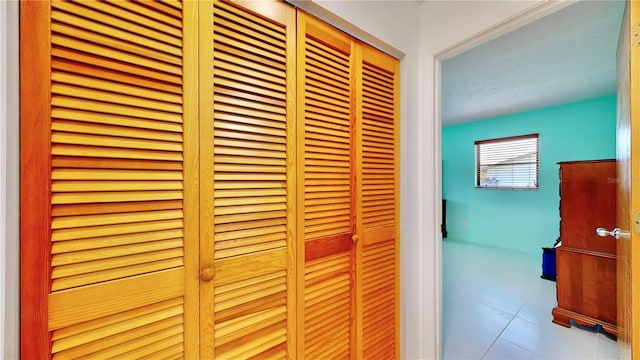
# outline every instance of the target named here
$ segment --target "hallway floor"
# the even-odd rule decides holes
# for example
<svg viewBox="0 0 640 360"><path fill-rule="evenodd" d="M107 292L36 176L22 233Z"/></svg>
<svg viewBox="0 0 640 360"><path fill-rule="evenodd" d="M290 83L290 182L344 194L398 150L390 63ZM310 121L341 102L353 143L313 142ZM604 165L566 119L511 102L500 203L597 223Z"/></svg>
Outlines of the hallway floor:
<svg viewBox="0 0 640 360"><path fill-rule="evenodd" d="M447 239L443 240L443 359L617 359L617 343L603 334L574 327L566 328L552 323L551 309L556 305L555 282L541 279L541 256L530 255L497 248Z"/></svg>

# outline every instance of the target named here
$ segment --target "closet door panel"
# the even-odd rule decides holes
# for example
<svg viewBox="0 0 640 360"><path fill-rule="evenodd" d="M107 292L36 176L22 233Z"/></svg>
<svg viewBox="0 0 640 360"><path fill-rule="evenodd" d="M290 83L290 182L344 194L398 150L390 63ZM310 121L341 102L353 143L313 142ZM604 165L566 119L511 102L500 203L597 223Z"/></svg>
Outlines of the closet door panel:
<svg viewBox="0 0 640 360"><path fill-rule="evenodd" d="M398 62L310 16L280 1L62 1L21 3L21 251L21 350L24 358L280 358L398 358Z"/></svg>
<svg viewBox="0 0 640 360"><path fill-rule="evenodd" d="M353 89L352 56L352 42L348 36L305 14L299 12L298 25L298 137L299 141L298 156L299 245L304 251L299 252L301 279L299 297L305 301L299 312L299 354L309 358L347 358L352 356L355 332L353 313L354 300L352 275L353 269L352 237L354 228L353 193L353 158L352 121L353 117L352 100Z"/></svg>
<svg viewBox="0 0 640 360"><path fill-rule="evenodd" d="M278 2L252 2L236 4L222 1L209 2L200 22L208 16L209 29L200 32L208 44L201 43L201 79L209 79L207 84L202 84L201 161L203 183L202 202L213 206L201 209L201 260L203 268L213 269L213 281L203 286L201 297L201 311L206 314L203 318L203 356L220 358L293 357L294 342L295 280L294 242L295 226L294 206L295 194L294 156L295 140L295 11L286 4Z"/></svg>
<svg viewBox="0 0 640 360"><path fill-rule="evenodd" d="M366 45L362 45L362 56L359 60L358 75L357 115L358 121L357 149L358 169L358 225L362 239L358 249L358 304L361 328L359 331L360 347L363 359L398 358L399 340L398 318L399 310L399 271L398 202L399 198L398 117L398 61Z"/></svg>
<svg viewBox="0 0 640 360"><path fill-rule="evenodd" d="M189 3L174 8L161 3L77 2L53 1L36 5L28 2L21 3L24 34L31 33L33 28L45 29L36 37L22 39L25 47L31 42L40 43L37 54L22 52L23 65L29 63L29 56L40 57L40 69L23 67L22 125L47 129L39 134L23 133L26 144L30 141L46 144L49 154L38 164L23 162L23 178L29 179L31 165L46 171L38 189L27 179L23 184L23 198L39 192L40 205L23 202L22 227L23 250L33 247L49 252L35 261L44 261L50 278L43 293L47 293L47 321L37 325L28 319L32 310L29 294L23 303L23 347L25 357L43 358L53 354L54 358L172 356L197 357L197 251L197 182L188 169L196 164L197 150L191 146L198 135L195 113L195 30L187 20L196 13L195 4ZM27 350L31 330L37 333L48 332L49 343L34 352ZM27 258L38 254L23 252L22 289L32 286L28 281L33 275ZM46 226L31 227L28 217L34 212L43 212L49 216ZM33 97L33 86L43 86L47 91ZM31 113L30 102L46 111ZM28 158L32 149L22 147L23 157ZM40 16L37 23L32 16L35 11Z"/></svg>

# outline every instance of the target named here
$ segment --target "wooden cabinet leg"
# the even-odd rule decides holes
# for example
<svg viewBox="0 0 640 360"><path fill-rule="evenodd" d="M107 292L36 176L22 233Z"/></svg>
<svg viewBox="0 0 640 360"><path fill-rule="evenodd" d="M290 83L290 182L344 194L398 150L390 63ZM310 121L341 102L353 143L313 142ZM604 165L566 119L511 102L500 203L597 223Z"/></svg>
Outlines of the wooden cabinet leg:
<svg viewBox="0 0 640 360"><path fill-rule="evenodd" d="M557 307L552 310L553 319L552 321L557 324L566 327L571 327L570 321L570 317L565 313L559 311Z"/></svg>
<svg viewBox="0 0 640 360"><path fill-rule="evenodd" d="M592 328L592 331L595 331L595 327L598 326L608 334L617 337L618 331L617 325L599 320L576 312L559 307L555 307L552 311L553 318L552 322L565 327L571 327L572 325L570 321L573 321L575 326L580 328L587 327Z"/></svg>

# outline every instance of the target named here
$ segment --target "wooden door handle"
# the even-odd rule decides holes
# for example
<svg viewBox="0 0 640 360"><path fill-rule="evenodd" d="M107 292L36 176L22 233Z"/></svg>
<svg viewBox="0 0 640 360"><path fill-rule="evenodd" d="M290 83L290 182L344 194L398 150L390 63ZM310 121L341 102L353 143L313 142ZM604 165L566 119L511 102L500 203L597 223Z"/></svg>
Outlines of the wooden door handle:
<svg viewBox="0 0 640 360"><path fill-rule="evenodd" d="M215 275L215 271L213 267L208 267L200 271L200 279L204 282L208 282L214 279Z"/></svg>
<svg viewBox="0 0 640 360"><path fill-rule="evenodd" d="M355 244L357 244L360 239L360 236L356 234L355 233L352 237L352 242Z"/></svg>

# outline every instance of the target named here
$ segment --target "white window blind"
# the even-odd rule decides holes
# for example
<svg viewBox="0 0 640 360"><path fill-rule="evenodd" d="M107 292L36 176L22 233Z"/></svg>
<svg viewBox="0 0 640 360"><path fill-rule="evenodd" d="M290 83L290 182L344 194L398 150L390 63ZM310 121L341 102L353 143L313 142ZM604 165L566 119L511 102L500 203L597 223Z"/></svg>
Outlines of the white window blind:
<svg viewBox="0 0 640 360"><path fill-rule="evenodd" d="M538 189L538 134L530 134L521 136L477 141L475 142L476 156L476 176L475 181L476 187L483 188Z"/></svg>

